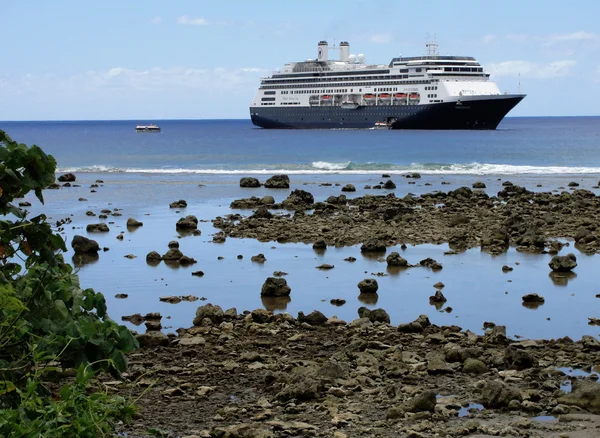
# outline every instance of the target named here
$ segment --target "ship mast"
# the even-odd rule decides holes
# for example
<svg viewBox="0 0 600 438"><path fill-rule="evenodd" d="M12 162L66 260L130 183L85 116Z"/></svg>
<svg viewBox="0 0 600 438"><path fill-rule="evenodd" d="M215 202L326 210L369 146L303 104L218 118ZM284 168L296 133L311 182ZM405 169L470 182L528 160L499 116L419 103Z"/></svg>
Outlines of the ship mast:
<svg viewBox="0 0 600 438"><path fill-rule="evenodd" d="M439 54L437 50L438 49L438 45L436 41L436 36L434 33L433 38L428 33L427 35L427 43L426 41L427 56L438 56Z"/></svg>

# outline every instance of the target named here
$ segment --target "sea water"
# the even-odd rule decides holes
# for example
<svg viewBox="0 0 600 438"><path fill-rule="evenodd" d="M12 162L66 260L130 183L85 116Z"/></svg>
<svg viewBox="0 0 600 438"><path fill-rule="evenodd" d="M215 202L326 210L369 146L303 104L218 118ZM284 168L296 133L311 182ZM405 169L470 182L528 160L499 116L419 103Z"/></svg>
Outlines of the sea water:
<svg viewBox="0 0 600 438"><path fill-rule="evenodd" d="M563 252L575 252L579 260L574 275L559 279L548 276L550 256L525 254L512 250L494 257L475 248L457 255L444 255L447 245L409 246L402 254L412 265L429 256L443 263L444 269L436 273L422 267L390 272L382 258L362 257L359 246L327 249L323 255L312 250L311 245L268 242L230 238L223 244L213 244L211 219L234 212L228 207L232 200L245 197L271 195L279 202L286 198L290 190L246 189L238 187L241 175L256 175L262 180L279 171L290 175L292 187L310 191L318 201L340 193L340 185L351 183L358 187L353 196L390 193L363 188L381 182L381 173L391 173L397 196L452 189L484 180L488 194L495 195L507 178L532 190L563 191L571 180L596 193L600 172L600 118L508 118L494 131L381 131L359 130L276 131L254 128L249 121L152 121L162 127L162 133L134 133L136 121L52 122L1 122L0 127L17 141L38 145L57 158L59 170L76 172L78 187L45 191L45 206L30 196L32 215L43 211L54 221L67 217L73 222L64 229L67 244L75 233L93 238L109 250L78 268L83 287L92 287L106 295L110 315L118 320L122 315L160 311L167 330L190 326L197 306L208 302L241 310L263 307L279 312L319 311L348 320L356 319L359 306L386 308L394 324L411 321L424 312L436 324L454 324L481 333L484 321L507 325L509 335L536 338L596 336L600 329L587 325L587 317L599 317L596 278L597 255L585 255L568 246ZM179 239L182 252L198 260L195 266L175 269L163 264L153 267L146 264L145 255L151 251L166 252L169 240ZM292 289L291 300L268 301L260 298L261 283L276 270L288 272L286 278ZM121 216L108 216L109 234L87 234L85 225L101 221L85 212L104 209L120 209ZM178 218L190 214L197 215L202 236L181 237L174 228ZM376 278L379 283L378 297L359 297L357 283L364 278ZM438 309L428 303L437 281L443 281L447 304ZM169 295L194 295L207 301L173 304L159 302L159 297ZM544 295L547 301L536 309L521 306L521 297L529 292ZM132 232L124 226L128 216L144 222L144 226ZM181 198L189 202L186 209L169 209L168 204ZM268 260L263 264L252 263L250 257L262 252ZM414 181L401 176L407 172L420 172L423 178ZM330 304L332 297L348 301L341 308ZM324 262L336 266L327 272L315 268ZM506 264L515 267L509 274L500 269ZM194 270L203 270L203 278L190 275ZM129 294L126 300L115 299L117 293ZM350 256L358 258L353 264L343 260ZM94 190L90 186L98 180L104 181ZM123 242L115 239L123 231Z"/></svg>

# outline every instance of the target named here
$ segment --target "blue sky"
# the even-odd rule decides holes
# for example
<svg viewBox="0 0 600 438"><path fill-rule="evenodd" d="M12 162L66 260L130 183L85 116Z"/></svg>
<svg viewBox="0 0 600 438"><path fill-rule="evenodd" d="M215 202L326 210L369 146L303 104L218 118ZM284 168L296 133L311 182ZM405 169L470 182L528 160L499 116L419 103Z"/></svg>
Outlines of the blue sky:
<svg viewBox="0 0 600 438"><path fill-rule="evenodd" d="M503 91L517 92L520 72L521 91L529 96L509 114L515 116L554 116L599 115L600 89L600 2L589 0L566 1L506 0L499 2L464 0L393 1L311 0L292 2L277 0L238 1L164 0L125 1L107 0L100 2L65 0L0 0L2 31L0 42L0 120L159 119L248 118L248 106L262 77L287 63L316 57L317 41L350 41L351 53L364 53L368 63L388 63L394 55L424 55L427 34L436 34L440 54L475 56L492 75Z"/></svg>

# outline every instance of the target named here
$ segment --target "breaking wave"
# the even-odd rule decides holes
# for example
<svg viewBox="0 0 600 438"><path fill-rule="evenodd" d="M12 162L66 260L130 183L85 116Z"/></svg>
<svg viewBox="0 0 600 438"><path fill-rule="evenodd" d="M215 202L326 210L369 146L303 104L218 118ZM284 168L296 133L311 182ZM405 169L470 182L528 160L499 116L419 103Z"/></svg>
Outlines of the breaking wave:
<svg viewBox="0 0 600 438"><path fill-rule="evenodd" d="M402 165L387 163L365 163L316 161L309 164L285 164L251 165L243 169L209 168L124 168L97 165L82 167L66 167L57 170L61 172L102 173L139 173L162 174L269 174L276 173L299 174L376 174L383 173L398 174L416 172L423 174L458 175L539 175L600 174L600 167L539 166L481 163L459 164L427 163L413 163L409 165Z"/></svg>

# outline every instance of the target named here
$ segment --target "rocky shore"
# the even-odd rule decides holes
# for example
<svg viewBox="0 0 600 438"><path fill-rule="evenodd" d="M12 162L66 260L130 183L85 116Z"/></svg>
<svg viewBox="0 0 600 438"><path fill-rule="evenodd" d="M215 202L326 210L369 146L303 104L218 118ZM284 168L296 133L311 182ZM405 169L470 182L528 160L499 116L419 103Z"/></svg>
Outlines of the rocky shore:
<svg viewBox="0 0 600 438"><path fill-rule="evenodd" d="M399 244L448 243L455 250L459 251L478 246L491 253L503 253L511 246L516 246L518 250L538 252L556 252L563 246L556 239L572 238L582 252L595 253L600 249L600 233L594 219L600 212L600 198L589 190L572 188L559 193L530 191L523 187L505 181L497 195L490 196L484 190L462 187L447 192L437 191L417 196L407 195L399 199L394 193L348 198L343 193L317 202L311 193L300 189L293 190L283 202L277 204L271 196L246 198L231 202L232 209L255 209L249 217L236 213L214 219L212 224L228 237L254 238L263 241L315 243L322 240L326 245L341 246L355 245L371 239L378 239L387 246ZM389 179L379 189L396 187Z"/></svg>
<svg viewBox="0 0 600 438"><path fill-rule="evenodd" d="M507 339L504 327L488 324L484 335L478 336L457 326L435 327L424 314L414 322L393 326L383 321L384 309L359 312L363 317L347 323L334 317L328 319L318 312L305 315L274 314L262 309L239 314L233 309L224 311L218 306L206 305L198 308L193 327L170 335L154 330L138 336L143 348L129 357L130 368L124 382L104 382L107 388L131 399L138 399L139 412L134 423L123 428L128 437L156 436L237 437L414 437L597 437L600 430L600 388L593 367L600 362L600 342L588 335L575 342L568 338L545 341ZM564 373L574 369L579 378L569 377Z"/></svg>

